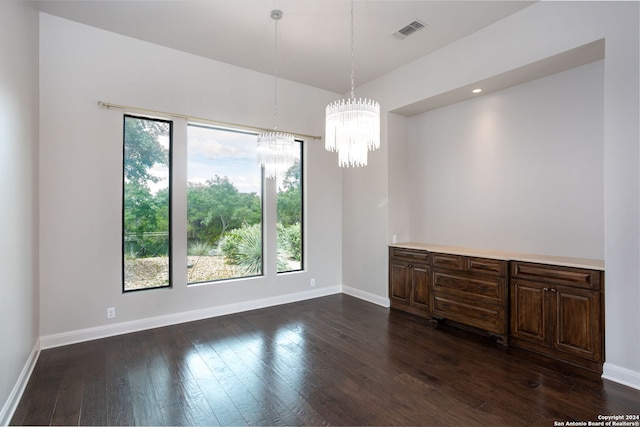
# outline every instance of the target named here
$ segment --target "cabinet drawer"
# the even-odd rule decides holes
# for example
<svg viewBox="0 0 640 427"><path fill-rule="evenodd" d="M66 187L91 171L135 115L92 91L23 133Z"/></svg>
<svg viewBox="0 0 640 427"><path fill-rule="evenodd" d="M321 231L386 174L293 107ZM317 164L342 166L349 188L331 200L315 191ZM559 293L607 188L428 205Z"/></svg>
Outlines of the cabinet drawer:
<svg viewBox="0 0 640 427"><path fill-rule="evenodd" d="M472 297L478 297L491 300L494 303L503 303L504 288L505 286L503 279L494 278L439 270L435 270L433 273L432 285L434 290L446 292L452 291L458 293L465 293Z"/></svg>
<svg viewBox="0 0 640 427"><path fill-rule="evenodd" d="M463 301L452 298L447 295L441 295L435 294L432 300L433 305L432 314L451 320L499 334L505 334L504 310L499 307L486 306L474 304L469 304Z"/></svg>
<svg viewBox="0 0 640 427"><path fill-rule="evenodd" d="M507 271L507 261L496 260L494 259L480 258L470 257L466 259L466 268L468 271L483 274L488 274L500 276L504 276Z"/></svg>
<svg viewBox="0 0 640 427"><path fill-rule="evenodd" d="M392 247L390 250L390 257L395 258L399 258L410 261L416 261L424 263L429 263L429 252L425 251L409 249Z"/></svg>
<svg viewBox="0 0 640 427"><path fill-rule="evenodd" d="M464 263L464 257L460 255L447 254L437 253L432 253L432 265L436 267L440 267L452 269L457 270L463 270L465 266Z"/></svg>
<svg viewBox="0 0 640 427"><path fill-rule="evenodd" d="M511 263L511 274L512 278L525 279L544 283L565 285L591 289L600 289L601 285L601 272L597 270L583 269L579 268L558 266L515 261Z"/></svg>

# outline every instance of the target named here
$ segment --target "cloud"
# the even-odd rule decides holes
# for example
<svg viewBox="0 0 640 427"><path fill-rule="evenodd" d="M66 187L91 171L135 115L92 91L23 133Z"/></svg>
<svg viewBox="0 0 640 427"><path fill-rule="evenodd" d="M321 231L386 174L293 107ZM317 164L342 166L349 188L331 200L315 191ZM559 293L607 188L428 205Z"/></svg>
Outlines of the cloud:
<svg viewBox="0 0 640 427"><path fill-rule="evenodd" d="M190 126L188 137L188 181L192 183L203 183L216 176L227 177L240 192L254 192L261 195L261 172L256 160L256 136L235 132L195 126Z"/></svg>
<svg viewBox="0 0 640 427"><path fill-rule="evenodd" d="M190 159L200 156L209 159L228 158L245 159L256 158L256 136L229 131L194 126L190 126L188 136L188 150Z"/></svg>

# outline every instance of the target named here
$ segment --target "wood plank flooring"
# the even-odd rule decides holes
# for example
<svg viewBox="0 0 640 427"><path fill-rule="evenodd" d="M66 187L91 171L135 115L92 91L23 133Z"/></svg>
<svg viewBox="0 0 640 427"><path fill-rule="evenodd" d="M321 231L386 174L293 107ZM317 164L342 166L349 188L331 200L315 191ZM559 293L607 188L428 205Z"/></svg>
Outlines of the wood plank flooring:
<svg viewBox="0 0 640 427"><path fill-rule="evenodd" d="M527 353L513 348L505 348L488 339L451 328L431 326L426 320L401 312L390 310L344 295L333 296L114 337L43 351L12 421L12 425L418 425L437 426L468 425L553 426L555 421L598 421L598 415L640 414L640 391L605 380L581 375L582 370L564 370L564 366L527 357Z"/></svg>

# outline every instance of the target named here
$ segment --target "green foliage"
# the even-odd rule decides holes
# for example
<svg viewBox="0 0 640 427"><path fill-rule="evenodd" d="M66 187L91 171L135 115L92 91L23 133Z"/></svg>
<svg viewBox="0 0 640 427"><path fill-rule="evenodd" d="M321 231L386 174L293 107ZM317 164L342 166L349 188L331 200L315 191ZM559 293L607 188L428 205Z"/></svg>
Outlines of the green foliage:
<svg viewBox="0 0 640 427"><path fill-rule="evenodd" d="M202 241L215 242L229 230L238 228L245 224L256 224L261 222L261 199L256 193L242 193L225 177L216 176L203 184L190 184L187 191L188 209L188 234L190 238L194 238Z"/></svg>
<svg viewBox="0 0 640 427"><path fill-rule="evenodd" d="M256 275L262 273L262 229L260 223L248 226L244 226L228 233L220 242L220 250L230 263L238 265L243 275Z"/></svg>
<svg viewBox="0 0 640 427"><path fill-rule="evenodd" d="M243 275L262 274L262 204L260 194L240 192L228 178L216 175L203 184L189 184L187 191L187 226L188 238L191 243L188 248L188 255L208 255L217 245L229 262L238 266ZM170 128L169 123L126 116L125 121L124 204L125 256L129 259L167 255L169 244L169 192L168 187L151 194L149 183L158 181L151 171L155 165L168 165L168 152L159 142L159 138L169 134ZM278 236L277 266L279 271L290 271L290 261L301 261L301 230L302 210L300 164L298 160L288 171L279 188L277 202Z"/></svg>
<svg viewBox="0 0 640 427"><path fill-rule="evenodd" d="M302 198L300 173L301 171L299 159L295 164L288 170L278 191L277 204L277 214L278 222L288 226L293 225L297 223L301 223L302 217Z"/></svg>
<svg viewBox="0 0 640 427"><path fill-rule="evenodd" d="M124 136L124 174L125 178L124 193L124 209L125 257L130 258L164 256L168 255L169 243L168 233L169 227L169 196L168 189L159 190L155 195L151 194L148 182L158 182L159 178L151 174L151 168L157 164L168 165L168 152L159 143L158 138L169 134L169 124L152 120L129 117L125 117Z"/></svg>
<svg viewBox="0 0 640 427"><path fill-rule="evenodd" d="M144 185L148 181L157 182L158 178L154 176L149 172L152 167L157 164L168 165L168 151L162 147L158 140L159 136L169 135L169 123L146 119L142 119L133 117L125 117L124 134L124 176L129 182Z"/></svg>
<svg viewBox="0 0 640 427"><path fill-rule="evenodd" d="M168 202L160 195L153 196L146 185L133 182L125 183L124 193L124 207L125 252L128 256L147 257L164 256L168 254Z"/></svg>
<svg viewBox="0 0 640 427"><path fill-rule="evenodd" d="M216 248L207 242L201 241L196 241L189 244L188 249L188 255L193 256L207 256Z"/></svg>
<svg viewBox="0 0 640 427"><path fill-rule="evenodd" d="M302 243L300 223L295 224L288 226L278 223L277 226L278 249L283 251L287 257L296 261L301 262L302 247Z"/></svg>
<svg viewBox="0 0 640 427"><path fill-rule="evenodd" d="M277 226L278 265L278 272L292 270L291 261L301 262L302 252L302 236L301 232L302 210L301 167L299 159L287 172L279 188L277 199L277 216L278 222Z"/></svg>
<svg viewBox="0 0 640 427"><path fill-rule="evenodd" d="M243 275L254 275L261 274L262 270L262 232L260 223L248 226L244 226L227 233L220 243L220 250L230 263L237 265ZM277 271L286 271L290 270L288 262L290 255L284 242L278 239L277 267Z"/></svg>
<svg viewBox="0 0 640 427"><path fill-rule="evenodd" d="M285 272L293 270L289 265L289 261L290 257L289 253L282 247L278 244L277 251L277 256L276 260L277 266L277 272Z"/></svg>

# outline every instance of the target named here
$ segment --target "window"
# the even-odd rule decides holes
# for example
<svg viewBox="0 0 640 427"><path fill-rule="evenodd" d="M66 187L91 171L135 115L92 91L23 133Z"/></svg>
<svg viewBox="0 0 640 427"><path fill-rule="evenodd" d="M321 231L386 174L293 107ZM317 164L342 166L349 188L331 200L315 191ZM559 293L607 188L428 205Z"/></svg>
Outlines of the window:
<svg viewBox="0 0 640 427"><path fill-rule="evenodd" d="M195 125L188 125L187 187L187 275L189 284L244 277L263 275L262 172L257 162L256 134Z"/></svg>
<svg viewBox="0 0 640 427"><path fill-rule="evenodd" d="M171 286L170 262L171 246L171 217L170 213L171 199L170 189L171 177L171 168L172 122L161 120L130 116L124 116L123 136L124 153L123 172L123 292Z"/></svg>
<svg viewBox="0 0 640 427"><path fill-rule="evenodd" d="M257 135L251 132L186 123L186 150L172 150L174 125L171 121L125 114L123 128L123 242L123 292L172 287L172 210L177 209L179 218L186 214L186 235L177 236L180 254L186 253L186 265L180 262L179 269L186 269L187 285L264 275L264 234L266 226L263 222L264 174L257 161ZM277 217L270 220L269 225L277 234L277 253L267 255L275 258L278 274L303 270L303 182L302 141L298 141L301 158L270 188L269 197L275 197ZM172 205L171 184L179 186L177 205ZM186 192L186 206L179 200ZM174 167L176 180L172 178Z"/></svg>
<svg viewBox="0 0 640 427"><path fill-rule="evenodd" d="M302 142L298 140L300 152L299 160L287 171L282 180L278 182L277 205L277 244L278 248L277 261L277 273L303 270L303 256L302 221L303 217L302 152Z"/></svg>

